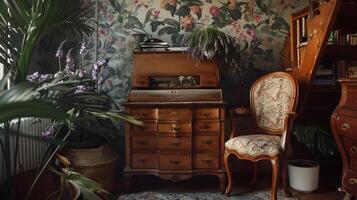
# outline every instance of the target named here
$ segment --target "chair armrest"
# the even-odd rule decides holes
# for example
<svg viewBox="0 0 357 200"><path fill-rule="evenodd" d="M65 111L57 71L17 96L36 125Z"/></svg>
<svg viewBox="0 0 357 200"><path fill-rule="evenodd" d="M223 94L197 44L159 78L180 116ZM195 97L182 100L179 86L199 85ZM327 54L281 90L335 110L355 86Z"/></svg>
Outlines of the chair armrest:
<svg viewBox="0 0 357 200"><path fill-rule="evenodd" d="M242 107L238 107L236 108L232 108L230 109L231 125L231 129L230 138L233 138L237 136L237 125L236 118L241 117L250 116L251 114L251 112L249 108Z"/></svg>
<svg viewBox="0 0 357 200"><path fill-rule="evenodd" d="M288 156L292 153L290 148L291 144L290 145L291 141L290 139L293 126L293 123L296 118L297 118L298 114L295 112L290 112L285 115L287 115L284 122L284 131L282 135L282 147L286 153L287 157Z"/></svg>
<svg viewBox="0 0 357 200"><path fill-rule="evenodd" d="M236 107L238 108L234 108L230 109L230 113L232 118L234 117L243 116L247 116L251 115L251 112L249 108L241 107Z"/></svg>

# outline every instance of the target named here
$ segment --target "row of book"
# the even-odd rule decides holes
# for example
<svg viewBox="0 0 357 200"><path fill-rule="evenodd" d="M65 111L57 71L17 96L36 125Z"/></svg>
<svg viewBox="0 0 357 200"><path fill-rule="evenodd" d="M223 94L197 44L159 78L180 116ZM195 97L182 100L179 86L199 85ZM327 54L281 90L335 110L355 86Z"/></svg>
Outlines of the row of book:
<svg viewBox="0 0 357 200"><path fill-rule="evenodd" d="M330 32L329 37L327 44L330 45L357 45L357 33L344 33L342 30L338 29L340 30L335 30Z"/></svg>
<svg viewBox="0 0 357 200"><path fill-rule="evenodd" d="M314 82L314 84L319 85L335 85L337 79L344 78L357 78L357 63L356 61L336 60L338 61L331 62L327 64L326 63L322 63L317 71L315 75Z"/></svg>
<svg viewBox="0 0 357 200"><path fill-rule="evenodd" d="M146 41L141 43L140 42L140 46L143 52L144 51L166 51L168 47L169 47L167 42L161 40L156 38L151 38Z"/></svg>
<svg viewBox="0 0 357 200"><path fill-rule="evenodd" d="M298 48L307 44L307 20L308 16L304 16L295 20L296 22L296 39L297 39L296 43Z"/></svg>

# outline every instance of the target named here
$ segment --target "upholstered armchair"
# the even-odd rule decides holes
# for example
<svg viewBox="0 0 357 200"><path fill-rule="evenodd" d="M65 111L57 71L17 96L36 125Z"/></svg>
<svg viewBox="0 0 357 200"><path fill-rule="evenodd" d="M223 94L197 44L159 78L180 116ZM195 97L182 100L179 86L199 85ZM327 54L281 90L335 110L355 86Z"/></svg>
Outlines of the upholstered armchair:
<svg viewBox="0 0 357 200"><path fill-rule="evenodd" d="M231 109L232 121L232 130L230 139L225 144L225 149L224 162L228 178L228 184L225 192L227 196L230 194L232 185L232 172L229 159L232 154L240 159L248 160L254 162L254 173L252 183L254 184L257 178L257 162L261 160L270 160L272 167L272 189L271 194L272 200L277 200L277 184L281 165L284 191L287 196L291 196L288 189L287 160L291 152L290 145L290 135L293 122L296 116L295 112L297 103L298 93L298 87L296 82L292 76L284 72L274 72L258 79L253 85L250 91L250 113L256 125L256 130L252 134L246 135L241 135L237 136L236 131L236 117L240 114L247 114L248 111L243 109Z"/></svg>

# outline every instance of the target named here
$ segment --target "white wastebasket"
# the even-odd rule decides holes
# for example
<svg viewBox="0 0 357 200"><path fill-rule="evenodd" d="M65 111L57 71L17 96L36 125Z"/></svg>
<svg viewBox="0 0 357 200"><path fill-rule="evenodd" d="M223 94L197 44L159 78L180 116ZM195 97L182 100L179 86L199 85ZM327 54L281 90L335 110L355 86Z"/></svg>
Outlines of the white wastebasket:
<svg viewBox="0 0 357 200"><path fill-rule="evenodd" d="M314 161L308 160L292 160L288 162L288 167L289 183L290 187L298 191L305 192L307 193L312 192L318 189L319 181L319 169L320 167L318 163Z"/></svg>

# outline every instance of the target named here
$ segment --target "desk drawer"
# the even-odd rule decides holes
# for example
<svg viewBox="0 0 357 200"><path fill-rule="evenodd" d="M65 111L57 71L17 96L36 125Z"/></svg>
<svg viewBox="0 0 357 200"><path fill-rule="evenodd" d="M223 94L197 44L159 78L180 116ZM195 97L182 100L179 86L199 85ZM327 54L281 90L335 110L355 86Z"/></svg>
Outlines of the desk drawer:
<svg viewBox="0 0 357 200"><path fill-rule="evenodd" d="M342 184L348 191L357 191L357 172L350 169L347 169L344 174L342 181ZM357 193L357 192L354 192L356 193Z"/></svg>
<svg viewBox="0 0 357 200"><path fill-rule="evenodd" d="M159 133L168 133L175 134L179 133L186 134L190 134L192 131L192 127L191 123L187 122L183 122L185 123L177 123L159 124L158 127Z"/></svg>
<svg viewBox="0 0 357 200"><path fill-rule="evenodd" d="M219 108L198 108L200 109L195 109L194 112L193 118L196 119L219 119Z"/></svg>
<svg viewBox="0 0 357 200"><path fill-rule="evenodd" d="M137 169L157 169L157 154L152 153L145 153L135 154L136 153L132 154L132 168Z"/></svg>
<svg viewBox="0 0 357 200"><path fill-rule="evenodd" d="M132 131L135 133L148 133L157 132L157 123L155 122L150 122L144 121L144 122L143 126L136 126L132 125Z"/></svg>
<svg viewBox="0 0 357 200"><path fill-rule="evenodd" d="M357 139L357 134L355 130L357 130L357 118L345 116L339 116L337 119L337 128L342 135L349 135L347 136L352 137L356 139Z"/></svg>
<svg viewBox="0 0 357 200"><path fill-rule="evenodd" d="M156 108L144 108L140 109L132 109L131 114L134 117L138 119L151 119L153 120L158 119L158 109Z"/></svg>
<svg viewBox="0 0 357 200"><path fill-rule="evenodd" d="M193 131L196 132L220 132L220 122L218 121L195 121L193 127Z"/></svg>
<svg viewBox="0 0 357 200"><path fill-rule="evenodd" d="M195 153L193 159L193 168L196 169L218 169L219 167L219 159L218 154L202 153Z"/></svg>
<svg viewBox="0 0 357 200"><path fill-rule="evenodd" d="M160 108L158 112L159 121L160 120L166 120L164 121L171 120L191 120L192 118L192 110L190 109L182 108L174 109L170 109Z"/></svg>
<svg viewBox="0 0 357 200"><path fill-rule="evenodd" d="M182 137L168 136L160 136L159 139L159 149L162 150L180 150L191 151L191 137L189 136Z"/></svg>
<svg viewBox="0 0 357 200"><path fill-rule="evenodd" d="M158 145L157 136L132 136L132 149L135 150L156 150Z"/></svg>
<svg viewBox="0 0 357 200"><path fill-rule="evenodd" d="M159 155L159 169L162 170L191 170L191 155L186 154L182 155L172 154L174 155L167 154L163 154L165 155Z"/></svg>
<svg viewBox="0 0 357 200"><path fill-rule="evenodd" d="M218 87L218 77L215 75L201 75L200 82L200 87L204 87L213 88L211 87L215 88Z"/></svg>
<svg viewBox="0 0 357 200"><path fill-rule="evenodd" d="M145 87L143 88L149 87L149 77L147 76L133 76L132 79L132 88L141 88Z"/></svg>
<svg viewBox="0 0 357 200"><path fill-rule="evenodd" d="M217 136L208 135L210 136L204 135L197 135L193 137L193 149L195 150L208 151L215 152L219 151L219 138L218 134Z"/></svg>

